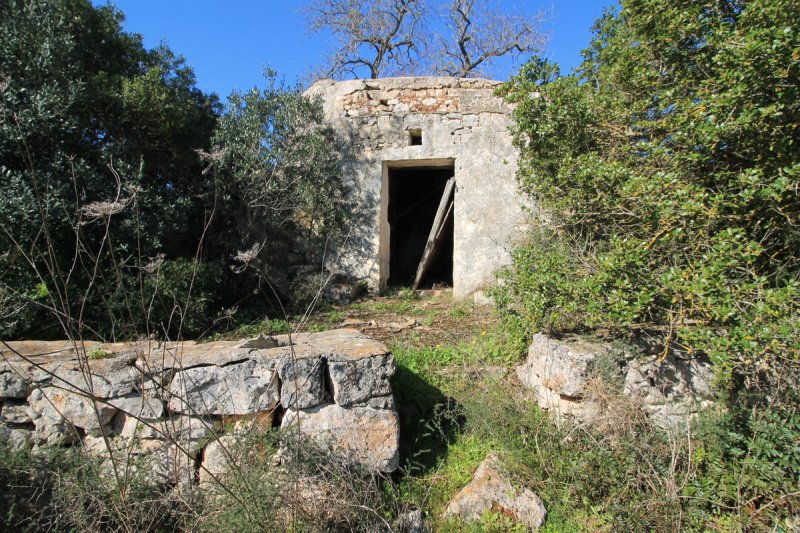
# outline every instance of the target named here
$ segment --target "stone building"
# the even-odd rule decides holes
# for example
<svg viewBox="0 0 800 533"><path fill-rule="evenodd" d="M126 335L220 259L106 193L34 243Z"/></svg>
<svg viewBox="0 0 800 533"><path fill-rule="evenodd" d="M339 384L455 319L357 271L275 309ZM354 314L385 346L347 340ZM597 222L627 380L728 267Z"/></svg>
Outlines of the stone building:
<svg viewBox="0 0 800 533"><path fill-rule="evenodd" d="M477 293L495 281L495 271L510 261L510 252L525 223L526 211L515 178L518 157L509 132L511 106L493 94L500 82L478 79L460 79L444 77L414 77L335 82L327 79L316 83L305 94L322 99L326 121L332 126L348 151L348 168L359 187L359 205L364 215L343 256L338 258L338 268L368 282L373 289L383 290L388 286L411 286L418 280L421 288L437 285L452 286L456 298ZM423 255L429 256L423 272L419 266Z"/></svg>

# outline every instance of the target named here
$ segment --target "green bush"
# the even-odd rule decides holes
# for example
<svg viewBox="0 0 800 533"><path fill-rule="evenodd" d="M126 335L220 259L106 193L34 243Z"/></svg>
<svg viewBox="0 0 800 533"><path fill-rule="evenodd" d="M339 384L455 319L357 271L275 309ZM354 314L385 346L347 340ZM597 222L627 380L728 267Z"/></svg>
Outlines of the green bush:
<svg viewBox="0 0 800 533"><path fill-rule="evenodd" d="M507 325L533 333L589 332L602 329L618 336L656 336L693 354L704 353L717 365L723 412L695 432L691 451L681 444L682 461L671 465L666 460L671 444L637 431L609 447L594 445L581 451L579 472L567 464L535 474L555 479L571 471L573 486L589 488L587 472L595 484L587 493L569 495L591 501L605 521L628 530L755 529L783 527L797 505L798 477L797 375L800 362L800 198L797 192L800 173L800 71L797 60L800 43L800 11L793 0L730 2L702 0L666 4L655 0L624 0L598 21L581 67L564 77L553 64L535 58L500 91L515 105L514 137L521 154L518 177L522 186L548 214L539 218L528 241L517 250L495 296ZM677 466L685 477L680 490L659 505L640 495L653 494L641 460L661 479ZM554 456L576 457L571 443ZM680 522L669 522L669 513L680 513ZM640 448L643 437L651 451ZM567 508L562 516L577 516Z"/></svg>
<svg viewBox="0 0 800 533"><path fill-rule="evenodd" d="M795 62L800 43L798 10L791 0L738 3L699 1L666 6L654 0L628 0L598 22L584 62L574 75L562 76L547 61L531 61L501 92L516 105L514 136L521 153L519 181L549 213L528 244L517 252L498 300L507 313L521 316L532 330L563 331L603 328L626 332L650 328L684 344L690 351L704 351L723 369L752 375L781 357L796 361L800 352L800 255L799 197L797 191L800 163L796 144L800 139L800 75Z"/></svg>

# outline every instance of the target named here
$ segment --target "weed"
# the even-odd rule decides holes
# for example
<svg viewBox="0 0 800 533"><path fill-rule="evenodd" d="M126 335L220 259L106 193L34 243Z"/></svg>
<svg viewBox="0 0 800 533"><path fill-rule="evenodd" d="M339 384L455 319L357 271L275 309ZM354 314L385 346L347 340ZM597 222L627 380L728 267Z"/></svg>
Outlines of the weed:
<svg viewBox="0 0 800 533"><path fill-rule="evenodd" d="M405 301L412 301L421 299L421 294L417 291L409 287L405 287L397 292L397 296L401 299Z"/></svg>
<svg viewBox="0 0 800 533"><path fill-rule="evenodd" d="M471 314L471 307L464 303L459 303L451 308L449 312L450 316L457 319L463 319L469 317Z"/></svg>
<svg viewBox="0 0 800 533"><path fill-rule="evenodd" d="M415 307L413 301L407 300L382 300L375 303L372 307L374 311L385 313L394 313L400 315L410 314Z"/></svg>
<svg viewBox="0 0 800 533"><path fill-rule="evenodd" d="M261 335L266 335L285 334L292 331L291 321L286 319L266 319L257 323L241 325L234 330L223 333L214 334L207 338L208 341L252 338Z"/></svg>
<svg viewBox="0 0 800 533"><path fill-rule="evenodd" d="M91 360L96 360L105 359L109 354L108 352L99 347L95 347L86 353L87 358Z"/></svg>

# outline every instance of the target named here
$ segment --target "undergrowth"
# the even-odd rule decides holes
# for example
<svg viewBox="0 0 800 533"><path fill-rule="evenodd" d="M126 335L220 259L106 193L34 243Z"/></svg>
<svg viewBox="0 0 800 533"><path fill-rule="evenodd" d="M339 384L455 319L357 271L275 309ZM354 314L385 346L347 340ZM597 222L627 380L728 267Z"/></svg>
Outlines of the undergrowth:
<svg viewBox="0 0 800 533"><path fill-rule="evenodd" d="M761 406L741 398L720 398L717 409L709 409L691 424L668 431L653 426L644 412L628 398L622 397L617 375L603 367L597 369L592 395L606 416L603 425L588 426L566 419L557 424L510 375L522 355L514 346L514 335L501 335L502 327L465 344L430 346L401 343L392 346L399 369L392 383L401 416L404 464L396 487L403 506L424 509L435 531L514 531L503 515L486 514L476 525L441 517L448 501L469 482L478 465L490 451L499 452L514 476L514 482L541 495L549 514L543 530L550 533L590 531L789 531L799 502L800 427L798 413L786 407L797 403L786 401ZM783 389L781 396L795 394L790 387Z"/></svg>

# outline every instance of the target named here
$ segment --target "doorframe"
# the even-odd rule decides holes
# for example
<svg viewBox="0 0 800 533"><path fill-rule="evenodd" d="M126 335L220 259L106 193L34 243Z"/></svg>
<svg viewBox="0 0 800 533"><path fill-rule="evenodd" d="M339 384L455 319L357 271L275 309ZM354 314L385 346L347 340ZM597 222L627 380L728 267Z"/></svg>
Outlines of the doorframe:
<svg viewBox="0 0 800 533"><path fill-rule="evenodd" d="M454 158L432 158L425 159L383 160L382 165L381 192L380 203L380 219L379 252L378 262L379 268L379 292L385 292L390 277L391 251L391 230L388 218L389 194L389 174L391 169L416 167L425 168L452 168L455 180L456 190L458 182ZM453 209L454 226L456 222L455 215L457 209ZM454 203L456 200L456 195L454 191Z"/></svg>

